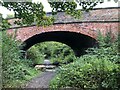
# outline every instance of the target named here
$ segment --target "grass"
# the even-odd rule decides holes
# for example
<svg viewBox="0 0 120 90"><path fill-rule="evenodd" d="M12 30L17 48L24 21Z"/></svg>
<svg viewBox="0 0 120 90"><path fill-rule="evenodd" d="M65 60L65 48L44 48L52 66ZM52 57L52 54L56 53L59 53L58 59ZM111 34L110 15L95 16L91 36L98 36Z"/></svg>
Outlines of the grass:
<svg viewBox="0 0 120 90"><path fill-rule="evenodd" d="M28 75L23 76L26 77L22 80L12 80L14 81L9 83L11 84L7 84L6 87L13 88L17 88L24 87L26 84L27 83L32 79L37 76L41 74L41 71L36 70L33 68L28 68L29 75Z"/></svg>

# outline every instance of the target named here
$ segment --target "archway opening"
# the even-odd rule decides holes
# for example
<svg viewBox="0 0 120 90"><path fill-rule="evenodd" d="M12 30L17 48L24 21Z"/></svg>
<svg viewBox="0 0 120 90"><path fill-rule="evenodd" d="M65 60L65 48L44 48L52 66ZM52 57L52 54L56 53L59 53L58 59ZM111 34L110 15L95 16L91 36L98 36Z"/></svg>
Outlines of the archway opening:
<svg viewBox="0 0 120 90"><path fill-rule="evenodd" d="M65 64L67 64L74 61L76 58L73 50L67 45L59 42L51 41L45 41L47 42L38 43L34 45L30 48L28 49L26 53L27 53L26 56L27 54L27 59L32 60L33 64L35 65L40 64L44 64L44 60L46 60L46 59L50 61L50 65L51 64L59 63L60 65Z"/></svg>
<svg viewBox="0 0 120 90"><path fill-rule="evenodd" d="M97 46L97 41L95 39L83 34L74 32L64 31L55 31L51 32L48 32L37 34L33 36L25 41L24 40L25 45L23 46L22 50L26 51L32 46L38 43L44 42L47 41L54 41L63 43L71 47L73 50L76 56L80 56L84 54L85 54L85 50L88 48Z"/></svg>

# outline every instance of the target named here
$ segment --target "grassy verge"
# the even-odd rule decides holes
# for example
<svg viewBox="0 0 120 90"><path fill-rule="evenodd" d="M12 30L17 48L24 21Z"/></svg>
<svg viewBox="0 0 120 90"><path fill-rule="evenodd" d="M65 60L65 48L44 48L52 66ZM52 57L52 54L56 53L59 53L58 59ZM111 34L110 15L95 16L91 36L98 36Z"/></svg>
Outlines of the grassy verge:
<svg viewBox="0 0 120 90"><path fill-rule="evenodd" d="M27 73L28 74L24 75L24 79L19 79L13 80L9 83L5 85L5 88L17 88L24 87L26 84L27 83L32 79L35 77L36 77L41 74L41 71L39 71L33 68L29 67L29 69L27 66Z"/></svg>

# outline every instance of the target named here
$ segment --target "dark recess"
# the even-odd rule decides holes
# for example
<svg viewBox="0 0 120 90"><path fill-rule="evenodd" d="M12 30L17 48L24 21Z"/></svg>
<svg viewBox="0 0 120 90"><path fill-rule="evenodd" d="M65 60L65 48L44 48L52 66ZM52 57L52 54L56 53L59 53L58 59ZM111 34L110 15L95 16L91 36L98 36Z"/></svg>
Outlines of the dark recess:
<svg viewBox="0 0 120 90"><path fill-rule="evenodd" d="M85 54L85 50L90 47L94 47L98 46L97 43L97 41L93 38L89 37L89 36L78 33L65 31L55 31L53 32L47 32L39 34L36 35L26 40L23 44L24 44L22 48L22 50L26 51L32 46L38 43L44 42L47 41L55 41L63 43L71 47L75 53L76 56L80 56L84 54Z"/></svg>

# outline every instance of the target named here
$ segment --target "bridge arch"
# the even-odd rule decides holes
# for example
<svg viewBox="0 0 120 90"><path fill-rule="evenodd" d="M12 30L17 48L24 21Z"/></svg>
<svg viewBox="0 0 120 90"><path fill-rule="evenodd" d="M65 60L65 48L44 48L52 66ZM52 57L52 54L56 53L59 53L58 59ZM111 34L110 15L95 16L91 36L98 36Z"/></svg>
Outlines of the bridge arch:
<svg viewBox="0 0 120 90"><path fill-rule="evenodd" d="M72 48L76 56L80 56L84 54L86 49L90 47L93 47L97 45L97 41L93 38L89 36L79 33L67 31L53 31L51 32L46 32L38 34L35 35L29 38L23 42L24 46L23 44L22 50L26 51L32 46L38 43L44 42L47 41L54 41L66 44L67 45Z"/></svg>

